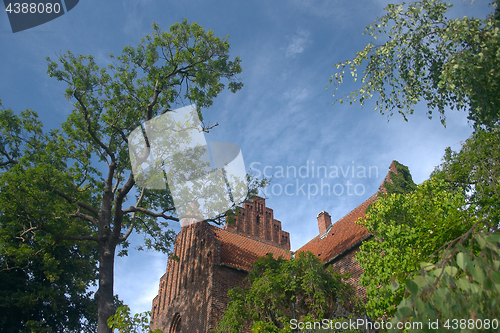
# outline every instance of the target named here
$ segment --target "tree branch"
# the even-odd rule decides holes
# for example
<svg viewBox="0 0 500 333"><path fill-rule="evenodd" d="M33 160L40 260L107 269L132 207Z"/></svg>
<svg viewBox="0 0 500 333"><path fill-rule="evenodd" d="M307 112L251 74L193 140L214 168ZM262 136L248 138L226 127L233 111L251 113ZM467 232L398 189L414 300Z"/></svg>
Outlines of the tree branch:
<svg viewBox="0 0 500 333"><path fill-rule="evenodd" d="M3 162L0 163L0 167L5 166L9 164L18 164L18 161L11 158L9 154L2 149L0 150L0 154L4 155L7 159L7 161Z"/></svg>
<svg viewBox="0 0 500 333"><path fill-rule="evenodd" d="M114 221L113 234L116 239L119 240L122 226L123 214L122 206L125 197L130 191L135 183L134 177L132 172L131 172L127 181L124 186L118 189L117 192L116 199L114 205Z"/></svg>
<svg viewBox="0 0 500 333"><path fill-rule="evenodd" d="M39 228L35 226L35 227L31 225L31 221L30 224L30 228L27 229L22 232L21 235L15 237L16 239L20 239L23 242L27 241L26 240L25 235L30 232L32 232L33 234L32 238L34 237L34 232L38 230L39 230Z"/></svg>
<svg viewBox="0 0 500 333"><path fill-rule="evenodd" d="M128 213L140 212L152 217L159 217L163 218L167 220L179 221L179 218L178 218L171 216L165 215L164 212L158 213L156 213L144 208L132 206L128 209L123 210L123 213L127 214Z"/></svg>
<svg viewBox="0 0 500 333"><path fill-rule="evenodd" d="M115 125L111 123L107 122L108 125L113 128L119 133L122 138L123 141L128 144L128 139L126 135L125 134L122 129L121 129Z"/></svg>
<svg viewBox="0 0 500 333"><path fill-rule="evenodd" d="M124 186L118 189L117 192L118 193L116 198L117 202L121 203L126 195L127 195L135 183L135 180L133 176L133 173L131 172L127 181Z"/></svg>
<svg viewBox="0 0 500 333"><path fill-rule="evenodd" d="M158 98L161 91L162 90L158 88L158 79L155 84L153 97L152 98L151 102L148 104L147 109L147 116L146 121L151 120L153 115L153 108L157 103Z"/></svg>
<svg viewBox="0 0 500 333"><path fill-rule="evenodd" d="M80 213L78 210L77 212L70 215L70 217L75 217L80 218L82 219L90 222L97 227L98 225L98 221L92 217L86 214Z"/></svg>
<svg viewBox="0 0 500 333"><path fill-rule="evenodd" d="M92 127L91 121L86 107L81 99L76 92L77 91L73 91L73 95L78 102L80 106L80 108L79 108L82 112L86 121L87 125L87 129L89 133L93 139L110 157L112 162L116 162L116 159L114 154L110 149L110 148L103 143L97 136ZM76 105L70 102L70 103L76 107Z"/></svg>
<svg viewBox="0 0 500 333"><path fill-rule="evenodd" d="M117 176L116 174L116 181L115 185L112 190L112 193L115 193L117 189L120 182L119 180L121 175L121 172L118 172Z"/></svg>
<svg viewBox="0 0 500 333"><path fill-rule="evenodd" d="M218 122L216 123L212 126L211 127L208 123L206 127L202 122L203 125L202 130L202 131L208 133L209 133L210 130L217 126L219 126L219 123Z"/></svg>
<svg viewBox="0 0 500 333"><path fill-rule="evenodd" d="M98 211L90 205L85 203L81 201L77 201L76 199L71 197L63 192L57 189L53 189L53 192L60 196L66 200L70 203L75 203L80 207L87 210L88 211L97 216L98 216Z"/></svg>
<svg viewBox="0 0 500 333"><path fill-rule="evenodd" d="M122 237L120 237L119 242L123 242L124 241L129 237L132 232L135 225L136 217L136 212L133 212L131 219L131 223L129 229L126 234ZM145 188L144 187L141 191L140 197L138 199L135 206L139 206L144 196L145 190Z"/></svg>

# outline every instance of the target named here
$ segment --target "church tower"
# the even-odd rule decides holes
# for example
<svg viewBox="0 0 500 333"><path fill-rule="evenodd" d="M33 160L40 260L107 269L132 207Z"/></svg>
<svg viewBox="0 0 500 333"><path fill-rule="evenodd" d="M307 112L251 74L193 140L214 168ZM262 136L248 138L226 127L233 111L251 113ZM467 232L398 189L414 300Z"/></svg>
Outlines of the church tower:
<svg viewBox="0 0 500 333"><path fill-rule="evenodd" d="M178 332L209 332L216 327L218 322L222 317L229 299L227 295L228 290L244 284L244 279L257 259L271 252L276 257L282 256L288 260L291 256L289 234L281 229L281 222L274 219L272 209L265 207L265 199L257 197L251 201L245 202L235 223L223 228L204 222L183 226L175 239L173 255L168 261L166 272L160 280L159 292L153 301L151 324L152 329L158 328L165 333Z"/></svg>

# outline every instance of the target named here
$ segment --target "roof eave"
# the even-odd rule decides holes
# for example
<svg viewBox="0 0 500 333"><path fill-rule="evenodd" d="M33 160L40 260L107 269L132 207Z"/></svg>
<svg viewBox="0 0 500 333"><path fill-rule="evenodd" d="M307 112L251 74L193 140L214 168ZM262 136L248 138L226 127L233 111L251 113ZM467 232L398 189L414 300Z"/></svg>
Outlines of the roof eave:
<svg viewBox="0 0 500 333"><path fill-rule="evenodd" d="M246 270L235 266L223 263L220 263L220 267L221 266L233 269L239 271L241 271L246 273L250 272Z"/></svg>
<svg viewBox="0 0 500 333"><path fill-rule="evenodd" d="M373 237L373 234L369 234L349 247L333 257L324 263L324 265L327 265L333 262L336 258L340 257L348 252L354 248L358 246L363 242L367 240L372 237Z"/></svg>

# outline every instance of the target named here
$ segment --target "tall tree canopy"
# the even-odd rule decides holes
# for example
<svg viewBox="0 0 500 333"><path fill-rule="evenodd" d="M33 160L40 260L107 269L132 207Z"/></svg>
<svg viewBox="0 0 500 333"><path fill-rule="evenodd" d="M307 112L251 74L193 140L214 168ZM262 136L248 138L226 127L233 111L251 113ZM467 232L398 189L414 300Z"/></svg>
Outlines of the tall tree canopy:
<svg viewBox="0 0 500 333"><path fill-rule="evenodd" d="M5 332L58 332L62 331L81 332L94 332L97 324L97 307L87 287L96 281L97 267L97 252L94 246L86 242L75 243L66 241L56 242L54 238L58 227L63 232L70 230L74 232L92 232L84 225L73 225L69 218L65 216L70 207L56 199L57 195L48 191L44 177L49 177L52 161L57 160L54 153L55 146L49 144L49 136L42 133L41 123L37 119L35 113L30 110L22 112L17 116L10 109L0 109L0 152L4 159L0 165L6 170L0 176L0 310L0 325ZM30 153L23 154L20 148L23 144ZM42 176L36 183L32 178L35 174ZM57 218L57 226L48 222ZM48 158L54 152L53 160ZM38 190L46 194L41 196ZM43 154L36 153L44 150Z"/></svg>
<svg viewBox="0 0 500 333"><path fill-rule="evenodd" d="M168 251L174 235L167 227L169 221L178 221L169 191L137 188L130 164L127 138L131 132L143 123L177 106L195 103L199 110L210 106L214 98L226 87L233 93L242 88L242 83L238 81L237 74L241 72L240 58L230 60L228 38L215 37L213 31L206 31L196 23L190 24L185 20L164 32L154 23L152 35L145 36L137 47L127 46L119 57L111 56L113 63L107 67L99 67L92 56L64 54L55 62L48 58L48 75L67 84L66 97L74 108L60 130L42 131L42 126L35 113L30 111L3 122L1 130L8 134L0 140L0 165L4 170L0 176L2 228L8 225L17 235L19 244L24 245L31 239L47 246L70 242L92 244L98 254L99 288L95 296L98 306L98 333L110 333L106 320L114 313L113 290L114 259L117 246L127 247L130 234L135 231L144 235L146 248ZM57 269L65 269L60 264Z"/></svg>
<svg viewBox="0 0 500 333"><path fill-rule="evenodd" d="M467 17L452 19L446 17L448 9L453 5L437 0L423 0L409 4L389 5L385 9L387 13L365 29L365 33L383 41L381 44L369 43L352 59L335 64L337 71L330 79L336 91L344 80L346 69L356 82L358 77L358 69L362 69L361 87L337 100L341 103L345 100L351 103L358 102L363 105L366 100L378 94L375 111L391 116L396 111L407 120L407 115L413 113L416 104L423 99L427 104L427 113L430 118L438 111L442 124L446 125L445 108L469 111L468 117L473 123L489 129L499 125L500 117L500 9L498 0L494 3L496 11L485 19Z"/></svg>
<svg viewBox="0 0 500 333"><path fill-rule="evenodd" d="M443 180L447 185L450 190L461 192L466 198L467 205L475 207L475 213L478 218L484 220L493 226L500 226L500 130L488 131L479 130L463 143L460 151L456 152L452 151L451 148L447 148L443 159L443 163L434 170L432 176Z"/></svg>

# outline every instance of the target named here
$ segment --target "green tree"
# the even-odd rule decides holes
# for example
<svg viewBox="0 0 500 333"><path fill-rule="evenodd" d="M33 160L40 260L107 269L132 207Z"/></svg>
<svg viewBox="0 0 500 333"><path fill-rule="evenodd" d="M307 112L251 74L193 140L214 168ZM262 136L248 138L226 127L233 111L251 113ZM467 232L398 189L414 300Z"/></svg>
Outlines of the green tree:
<svg viewBox="0 0 500 333"><path fill-rule="evenodd" d="M441 165L434 170L432 176L441 179L447 183L450 190L461 191L466 198L468 205L473 205L476 209L475 213L478 219L483 219L494 226L499 226L500 220L500 131L496 130L490 131L478 130L468 139L463 144L459 152L454 152L449 148L447 148Z"/></svg>
<svg viewBox="0 0 500 333"><path fill-rule="evenodd" d="M94 246L85 241L77 244L67 241L55 242L53 233L48 229L41 228L51 220L58 219L58 227L56 231L65 232L72 227L70 218L64 218L65 210L71 210L68 204L62 203L49 193L40 197L35 191L45 189L42 179L35 183L29 180L34 173L47 175L44 163L51 163L58 158L50 160L43 156L20 156L19 146L24 145L33 152L43 149L53 153L54 145L45 145L48 141L48 136L44 135L34 113L28 109L17 116L10 110L0 109L0 153L4 158L0 166L7 171L0 175L0 326L4 332L95 332L97 321L97 306L88 287L95 283L97 271L97 252ZM37 169L28 167L28 163L39 164Z"/></svg>
<svg viewBox="0 0 500 333"><path fill-rule="evenodd" d="M151 312L147 311L142 313L138 313L131 317L130 309L126 304L117 308L116 313L108 319L108 324L113 330L117 329L119 333L144 333L142 332L162 333L162 331L158 329L153 330L155 331L150 331L149 323L150 323Z"/></svg>
<svg viewBox="0 0 500 333"><path fill-rule="evenodd" d="M258 259L248 277L249 286L242 288L235 288L229 291L230 302L222 319L216 332L241 332L244 327L249 327L256 332L292 332L290 323L292 319L303 322L321 321L330 317L340 303L353 312L359 305L354 295L353 288L341 280L346 277L333 270L332 266L325 267L323 263L310 252L300 253L295 259L287 260L282 258L274 259L271 253Z"/></svg>
<svg viewBox="0 0 500 333"><path fill-rule="evenodd" d="M500 238L499 229L484 221L478 221L470 230L463 235L443 245L439 252L440 260L435 264L424 262L420 264L421 268L418 274L411 278L405 280L405 299L400 302L392 322L423 322L422 332L497 332L499 325L498 318L500 314ZM395 328L389 332L399 332ZM434 326L428 325L435 322Z"/></svg>
<svg viewBox="0 0 500 333"><path fill-rule="evenodd" d="M476 222L466 233L446 243L436 251L437 261L420 263L417 274L403 281L405 297L397 306L393 321L419 321L425 323L439 321L442 331L465 332L494 332L499 329L490 321L500 315L498 300L500 295L500 262L499 209L500 201L498 187L500 183L500 134L498 130L488 131L478 130L463 144L460 152L454 152L448 148L441 164L432 174L445 185L446 191L457 194L465 198L461 210L469 210L472 217L469 221ZM436 331L424 326L424 332ZM458 322L448 319L457 318Z"/></svg>
<svg viewBox="0 0 500 333"><path fill-rule="evenodd" d="M337 90L344 80L346 70L350 71L351 76L357 81L358 69L362 68L361 87L337 100L341 103L345 100L351 103L358 102L362 105L375 94L379 94L375 109L381 113L390 116L396 111L407 120L407 115L413 113L415 105L423 99L427 104L427 113L430 119L434 111L438 111L442 124L446 124L445 111L447 107L459 110L468 110L468 117L474 124L490 129L498 125L500 117L500 36L499 32L500 22L499 1L495 1L496 11L485 19L467 18L447 19L446 14L451 5L438 0L422 0L411 4L389 5L385 8L387 13L366 28L365 33L384 41L382 44L369 43L352 59L335 64L337 71L330 80Z"/></svg>
<svg viewBox="0 0 500 333"><path fill-rule="evenodd" d="M468 231L476 220L473 211L462 209L467 204L464 193L449 191L445 182L433 178L419 185L416 190L405 194L390 194L381 197L371 205L363 219L358 222L367 228L375 237L371 240L363 243L356 258L364 269L359 284L367 286L367 293L368 301L366 305L369 314L372 318L381 319L386 319L393 316L396 311L396 306L403 298L404 287L398 287L403 284L408 275L419 270L421 261L437 262L438 258L432 255L444 244L456 238ZM398 286L394 292L391 291L391 283Z"/></svg>
<svg viewBox="0 0 500 333"><path fill-rule="evenodd" d="M89 283L95 281L96 270L95 255L89 255L88 251L92 251L85 245L74 246L67 244L60 244L31 257L28 262L21 263L18 258L8 257L2 253L1 260L2 266L0 270L0 326L5 333L34 332L95 332L97 324L97 305L87 287ZM10 250L11 255L15 252Z"/></svg>
<svg viewBox="0 0 500 333"><path fill-rule="evenodd" d="M498 130L478 130L463 144L459 153L447 148L442 163L431 175L431 179L418 186L417 190L404 194L390 194L382 197L368 209L363 223L375 236L375 240L364 243L358 257L365 270L361 280L367 286L369 299L367 307L374 318L393 317L399 320L410 320L426 322L438 319L444 323L451 313L455 310L455 318L470 318L472 313L482 313L481 318L486 318L486 313L492 315L499 308L488 302L492 297L497 300L495 283L499 283L497 255L499 222L498 207L500 203L498 188L500 181L500 134ZM468 288L460 280L468 276L472 287ZM489 276L489 280L481 278L482 272ZM489 304L487 311L483 311L484 304ZM447 269L442 276L443 268Z"/></svg>
<svg viewBox="0 0 500 333"><path fill-rule="evenodd" d="M199 109L209 107L216 96L227 86L234 93L242 87L236 76L241 71L240 58L230 60L228 39L215 37L213 31L206 31L196 23L190 24L185 20L174 25L165 33L154 23L152 35L145 36L136 48L128 46L118 58L111 55L113 63L106 68L100 68L91 56L76 56L69 52L59 57L58 62L48 59L48 75L67 84L66 97L75 108L60 129L43 134L37 117L32 111L28 117L17 116L2 129L12 134L1 145L3 171L0 182L2 193L8 193L8 210L2 206L2 214L20 215L19 223L23 224L20 237L31 234L47 245L64 241L91 242L98 252L99 287L95 296L98 307L98 333L111 333L106 320L115 313L113 293L114 260L118 245L123 247L121 254L126 254L127 238L135 231L144 235L146 248L168 251L175 235L167 227L169 221L178 221L169 191L138 188L131 170L127 140L129 134L143 122L150 120L177 105L195 103ZM22 124L19 130L14 128L13 122ZM135 196L134 202L129 207L124 206Z"/></svg>

